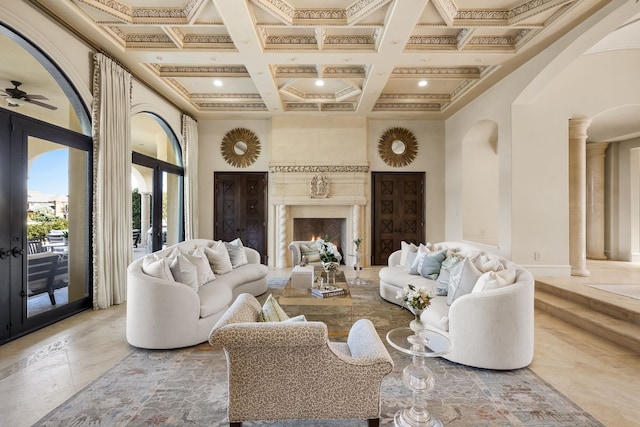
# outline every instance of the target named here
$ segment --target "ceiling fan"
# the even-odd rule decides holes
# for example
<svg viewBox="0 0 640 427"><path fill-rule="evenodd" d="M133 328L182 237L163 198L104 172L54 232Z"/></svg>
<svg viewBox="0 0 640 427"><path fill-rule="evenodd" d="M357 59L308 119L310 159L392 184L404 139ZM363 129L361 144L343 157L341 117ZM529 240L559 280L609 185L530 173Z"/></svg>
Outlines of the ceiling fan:
<svg viewBox="0 0 640 427"><path fill-rule="evenodd" d="M51 110L55 110L58 108L54 106L37 100L48 100L48 98L42 95L29 94L18 88L23 83L16 81L10 81L15 86L12 88L7 88L3 91L7 101L8 105L13 107L17 107L24 104L24 102L28 102Z"/></svg>

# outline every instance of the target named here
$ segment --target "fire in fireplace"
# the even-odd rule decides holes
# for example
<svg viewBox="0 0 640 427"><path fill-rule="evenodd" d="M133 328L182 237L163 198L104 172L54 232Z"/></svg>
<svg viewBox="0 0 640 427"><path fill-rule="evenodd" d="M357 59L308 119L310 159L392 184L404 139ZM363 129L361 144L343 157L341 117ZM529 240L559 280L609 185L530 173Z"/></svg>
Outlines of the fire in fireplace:
<svg viewBox="0 0 640 427"><path fill-rule="evenodd" d="M346 259L344 249L346 246L346 218L293 218L293 240L308 241L328 238L328 240L335 244L342 256L342 261L343 265Z"/></svg>

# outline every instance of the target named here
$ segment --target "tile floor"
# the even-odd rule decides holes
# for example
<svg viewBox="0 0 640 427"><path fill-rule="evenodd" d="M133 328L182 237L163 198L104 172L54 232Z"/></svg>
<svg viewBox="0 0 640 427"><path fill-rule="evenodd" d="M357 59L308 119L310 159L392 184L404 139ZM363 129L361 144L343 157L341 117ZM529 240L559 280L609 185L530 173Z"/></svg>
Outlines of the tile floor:
<svg viewBox="0 0 640 427"><path fill-rule="evenodd" d="M119 305L106 310L84 312L0 347L0 426L13 427L29 426L98 377L129 353L130 348L125 339L125 305ZM551 384L608 426L640 426L640 355L583 331L536 310L535 357L530 368ZM610 281L620 282L621 268L601 264L597 267L590 266L593 281L600 272ZM377 279L377 267L363 270L363 278ZM286 270L271 270L270 275L280 277L288 275ZM628 274L640 278L640 267ZM634 300L626 303L640 305L640 300ZM572 282L565 277L563 281Z"/></svg>

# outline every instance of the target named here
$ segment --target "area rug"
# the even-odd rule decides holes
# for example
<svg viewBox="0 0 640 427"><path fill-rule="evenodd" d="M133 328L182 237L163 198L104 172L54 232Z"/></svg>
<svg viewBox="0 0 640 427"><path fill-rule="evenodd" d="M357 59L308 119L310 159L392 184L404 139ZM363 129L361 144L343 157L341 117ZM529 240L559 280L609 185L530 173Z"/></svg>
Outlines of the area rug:
<svg viewBox="0 0 640 427"><path fill-rule="evenodd" d="M226 414L227 385L225 357L223 351L214 351L207 343L186 349L163 351L134 350L115 366L35 424L37 426L202 426L215 427L228 425ZM469 368L437 358L427 360L436 377L436 388L431 394L429 409L447 426L603 426L599 422L527 368L504 372ZM382 386L382 403L381 426L393 426L393 414L409 405L411 394L402 383L402 369L410 362L410 358L392 349L395 366L394 371L384 379ZM366 420L295 420L294 421L246 422L244 426L313 427L365 427Z"/></svg>
<svg viewBox="0 0 640 427"><path fill-rule="evenodd" d="M267 284L269 288L274 289L281 289L285 287L289 280L289 278L287 277L272 277L267 279Z"/></svg>
<svg viewBox="0 0 640 427"><path fill-rule="evenodd" d="M628 297L636 299L640 299L640 285L634 284L598 284L596 285L588 285L588 286L601 290Z"/></svg>

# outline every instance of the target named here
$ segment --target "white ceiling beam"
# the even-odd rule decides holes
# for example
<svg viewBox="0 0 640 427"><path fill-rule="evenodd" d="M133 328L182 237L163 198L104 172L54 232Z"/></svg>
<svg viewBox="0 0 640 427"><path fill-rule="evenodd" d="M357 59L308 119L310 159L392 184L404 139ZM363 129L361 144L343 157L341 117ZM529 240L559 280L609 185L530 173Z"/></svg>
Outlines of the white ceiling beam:
<svg viewBox="0 0 640 427"><path fill-rule="evenodd" d="M384 30L380 36L378 47L379 54L375 56L376 61L370 65L362 90L362 94L357 110L362 113L372 111L377 101L394 69L394 64L399 63L398 58L402 56L405 47L425 7L429 0L413 0L411 1L396 1L390 6Z"/></svg>
<svg viewBox="0 0 640 427"><path fill-rule="evenodd" d="M217 0L215 4L228 32L232 39L250 75L268 110L281 112L283 108L279 95L277 84L272 75L268 61L262 61L265 55L262 50L259 36L256 31L256 26L247 1L229 0Z"/></svg>

